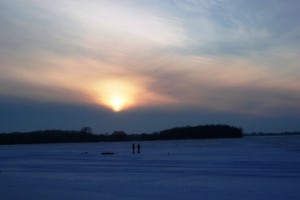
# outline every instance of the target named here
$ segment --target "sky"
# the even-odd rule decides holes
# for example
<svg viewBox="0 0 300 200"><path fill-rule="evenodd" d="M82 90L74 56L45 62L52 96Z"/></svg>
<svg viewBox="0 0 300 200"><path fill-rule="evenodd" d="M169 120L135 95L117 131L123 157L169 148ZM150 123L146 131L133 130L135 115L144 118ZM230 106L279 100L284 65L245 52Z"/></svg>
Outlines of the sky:
<svg viewBox="0 0 300 200"><path fill-rule="evenodd" d="M227 124L243 128L244 132L267 132L300 131L300 20L300 0L294 0L157 0L25 0L0 0L0 132L27 131L50 129L78 130L86 126L91 127L95 133L110 133L117 130L122 130L128 133L148 133L178 126L209 124Z"/></svg>

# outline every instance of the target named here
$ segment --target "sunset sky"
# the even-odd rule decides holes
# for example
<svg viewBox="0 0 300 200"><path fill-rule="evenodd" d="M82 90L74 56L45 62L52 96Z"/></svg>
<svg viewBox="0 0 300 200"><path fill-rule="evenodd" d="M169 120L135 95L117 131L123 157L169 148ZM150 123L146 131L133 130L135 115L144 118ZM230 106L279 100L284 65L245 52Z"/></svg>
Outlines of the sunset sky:
<svg viewBox="0 0 300 200"><path fill-rule="evenodd" d="M65 129L78 130L84 126L89 126L97 133L110 133L116 130L123 130L130 133L152 132L176 126L207 124L226 124L242 127L245 132L263 131L267 132L300 131L300 1L294 0L121 0L0 0L0 132L27 131L46 129Z"/></svg>

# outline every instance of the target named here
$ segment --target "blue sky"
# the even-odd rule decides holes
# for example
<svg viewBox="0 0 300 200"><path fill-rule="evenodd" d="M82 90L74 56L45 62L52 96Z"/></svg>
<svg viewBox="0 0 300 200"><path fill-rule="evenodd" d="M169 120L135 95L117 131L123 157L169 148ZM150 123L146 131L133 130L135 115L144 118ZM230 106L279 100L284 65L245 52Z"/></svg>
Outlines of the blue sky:
<svg viewBox="0 0 300 200"><path fill-rule="evenodd" d="M79 129L84 126L90 126L98 133L122 130L132 133L149 132L177 126L217 123L224 123L242 127L246 132L259 131L270 131L274 132L300 130L299 120L300 114L300 75L299 71L300 29L299 15L300 1L294 0L237 1L215 0L184 0L122 1L118 0L102 1L64 0L60 1L16 0L0 0L0 83L1 123L0 132L23 131L42 129Z"/></svg>

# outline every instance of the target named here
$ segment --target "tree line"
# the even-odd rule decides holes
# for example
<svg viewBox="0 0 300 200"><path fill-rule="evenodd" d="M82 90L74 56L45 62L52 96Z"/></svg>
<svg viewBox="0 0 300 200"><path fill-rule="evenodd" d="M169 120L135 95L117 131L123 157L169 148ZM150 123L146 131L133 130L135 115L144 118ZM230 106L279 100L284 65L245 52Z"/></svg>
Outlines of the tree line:
<svg viewBox="0 0 300 200"><path fill-rule="evenodd" d="M89 127L83 127L80 131L72 130L45 130L29 132L25 132L4 133L0 134L0 144L32 144L55 143L69 143L92 142L101 142L124 141L133 141L170 140L193 139L202 139L225 138L238 138L243 137L243 129L227 125L200 125L196 126L176 127L171 129L167 129L159 132L155 132L150 134L146 133L136 134L128 134L123 131L116 131L111 134L96 134L92 133L92 129Z"/></svg>

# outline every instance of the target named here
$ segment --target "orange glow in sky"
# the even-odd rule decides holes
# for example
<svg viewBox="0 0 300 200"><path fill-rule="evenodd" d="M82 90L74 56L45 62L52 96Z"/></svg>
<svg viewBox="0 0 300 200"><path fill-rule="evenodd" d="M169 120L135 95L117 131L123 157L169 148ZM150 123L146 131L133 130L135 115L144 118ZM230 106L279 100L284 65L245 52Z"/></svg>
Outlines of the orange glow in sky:
<svg viewBox="0 0 300 200"><path fill-rule="evenodd" d="M121 111L135 105L137 103L136 100L136 95L138 90L137 86L134 86L134 84L128 82L123 80L111 79L103 81L102 81L98 83L95 85L95 89L97 94L97 99L96 101L101 104L107 107L108 107L114 111L117 112Z"/></svg>

